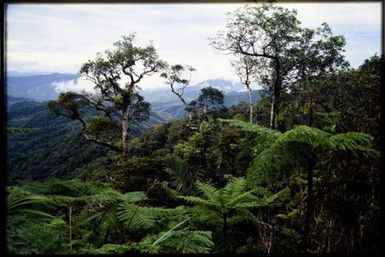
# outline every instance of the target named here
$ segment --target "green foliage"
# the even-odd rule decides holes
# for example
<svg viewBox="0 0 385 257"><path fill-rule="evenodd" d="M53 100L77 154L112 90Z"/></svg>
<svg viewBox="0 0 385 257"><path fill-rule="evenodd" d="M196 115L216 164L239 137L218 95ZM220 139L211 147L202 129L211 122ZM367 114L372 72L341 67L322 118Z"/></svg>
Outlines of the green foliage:
<svg viewBox="0 0 385 257"><path fill-rule="evenodd" d="M130 245L118 244L106 244L99 248L83 249L82 248L80 254L124 254L128 252L131 252L133 248L134 247Z"/></svg>
<svg viewBox="0 0 385 257"><path fill-rule="evenodd" d="M380 223L379 120L379 73L383 59L375 55L357 69L336 71L347 66L340 53L345 42L342 36L333 36L326 23L316 30L301 28L295 12L271 5L241 8L229 22L228 33L221 35L228 40L217 45L244 55L250 43L268 43L261 54L248 53L268 60L249 60L261 73L256 78L265 86L275 83L273 90L267 91L256 107L258 124L269 125L270 99L280 96L281 112L274 118L280 131L247 122L248 110L244 104L214 114L211 120L207 114L223 105L223 93L213 88L204 88L197 100L191 102L188 111L197 115L199 127L184 126L185 121L175 121L154 127L129 142L120 139L121 132L130 132L131 122L147 120L149 105L137 92L142 76L154 73L165 67L152 46L138 47L133 44L134 34L115 43L115 50L105 52L82 66L81 73L92 80L100 92L99 97L69 92L47 104L53 112L81 122L83 128L50 115L39 104L13 105L8 124L11 182L27 178L32 179L7 188L7 251L12 254L91 254L256 253L294 253L375 252L380 243ZM172 82L179 83L182 89L174 92L179 98L190 81L181 73L194 71L190 66L174 65L161 75L174 90ZM84 144L83 131L87 139L99 144L110 144L127 155L118 162L119 155ZM149 69L140 75L132 72L136 64ZM132 80L122 84L119 77L124 73ZM77 177L71 180L43 179L48 177ZM269 34L256 35L272 29ZM280 60L281 70L275 67ZM289 80L287 74L297 76Z"/></svg>
<svg viewBox="0 0 385 257"><path fill-rule="evenodd" d="M164 253L168 254L171 253L194 254L206 254L210 252L214 245L212 241L211 232L209 231L197 231L181 230L173 231L169 230L169 231L147 237L143 241L138 244L141 253Z"/></svg>
<svg viewBox="0 0 385 257"><path fill-rule="evenodd" d="M64 117L57 117L47 110L46 103L28 102L14 103L8 108L7 121L8 126L20 130L27 130L32 129L34 133L11 135L7 137L7 159L8 183L13 185L19 182L21 183L26 180L42 180L53 177L64 179L70 179L78 177L107 182L111 182L110 178L114 169L110 166L116 164L118 157L114 152L103 146L92 143L88 144L83 135L80 125ZM151 113L149 121L133 126L131 132L133 136L138 136L142 134L157 123L165 121L155 113ZM97 115L92 109L86 109L84 114L87 120L92 120L92 116ZM100 134L104 134L108 138L116 132L103 130ZM117 143L115 148L122 148L122 143Z"/></svg>
<svg viewBox="0 0 385 257"><path fill-rule="evenodd" d="M220 119L220 121L231 126L240 128L245 131L251 132L256 135L255 136L255 143L253 149L256 156L276 141L277 139L281 134L281 133L275 130L271 130L265 127L260 126L251 123L238 120L226 119Z"/></svg>
<svg viewBox="0 0 385 257"><path fill-rule="evenodd" d="M223 180L223 174L219 168L221 160L220 155L220 150L216 147L218 143L218 137L216 136L220 129L217 124L209 122L203 122L200 127L199 131L190 136L187 142L181 143L174 147L174 154L185 161L186 165L185 173L189 172L188 178L190 182L199 179L213 180L216 183L221 183Z"/></svg>
<svg viewBox="0 0 385 257"><path fill-rule="evenodd" d="M218 106L222 105L224 101L224 93L219 90L212 87L205 87L207 88L202 88L197 100L199 106L208 110L218 108Z"/></svg>
<svg viewBox="0 0 385 257"><path fill-rule="evenodd" d="M79 74L84 78L92 82L96 92L92 94L68 92L61 93L58 100L48 102L48 108L54 113L80 122L83 128L84 135L87 140L109 147L113 150L121 152L123 162L128 158L128 147L130 128L134 122L143 122L149 118L150 106L138 92L139 87L138 84L145 77L153 74L166 67L166 63L160 59L153 46L139 47L134 45L135 34L122 37L122 40L115 42L113 50L107 50L102 53L98 53L94 61L90 60L82 65ZM121 122L121 126L119 139L122 143L122 148L117 147L116 142L112 142L111 138L114 134L106 134L96 129L105 127L100 125L108 125L107 129L111 129L113 122ZM92 120L91 124L87 124L87 120L84 117L84 107L92 108L100 115L104 115L103 119L99 117ZM123 75L130 80L127 83L122 81ZM107 119L111 121L111 123L107 123Z"/></svg>
<svg viewBox="0 0 385 257"><path fill-rule="evenodd" d="M297 125L302 124L322 129L332 133L340 133L354 131L368 133L377 138L379 134L380 100L380 68L381 58L375 55L364 62L361 68L345 70L323 76L310 79L293 84L293 91L282 96L282 103L281 107L282 121L285 125L287 129L291 129Z"/></svg>
<svg viewBox="0 0 385 257"><path fill-rule="evenodd" d="M255 80L269 92L271 101L270 128L274 129L277 124L279 129L282 125L282 119L279 115L280 97L288 88L292 89L297 81L307 81L315 77L332 74L338 69L346 68L349 64L344 59L342 52L345 44L344 36L333 36L330 27L325 23L315 30L302 27L296 11L266 3L259 5L247 5L228 14L226 29L218 32L217 38L213 39L212 43L217 49L225 51L241 58L248 58L249 62L251 75L256 76Z"/></svg>
<svg viewBox="0 0 385 257"><path fill-rule="evenodd" d="M131 192L124 194L117 192L105 184L90 182L82 182L78 180L63 181L57 180L51 180L43 183L33 182L26 184L22 188L14 187L9 188L8 205L8 214L11 218L8 224L9 238L12 239L9 246L9 250L17 250L17 244L23 243L27 246L32 238L21 234L39 225L42 229L40 234L35 234L39 240L48 240L50 233L56 233L56 229L67 231L72 230L72 241L68 242L67 233L61 233L59 238L52 238L53 244L40 245L34 250L34 243L27 252L48 253L55 251L63 253L69 250L67 242L80 251L88 252L81 248L91 244L96 250L91 251L109 252L113 250L106 245L101 248L96 248L109 233L114 233L110 229L115 226L118 231L124 228L125 233L136 235L137 240L150 231L154 232L169 228L186 213L185 208L181 207L171 209L143 206L144 202L147 198L143 192ZM72 223L68 223L68 209L72 207ZM31 214L35 219L31 221L23 218ZM62 216L64 211L66 215Z"/></svg>
<svg viewBox="0 0 385 257"><path fill-rule="evenodd" d="M164 160L167 167L167 171L172 177L176 186L176 189L185 193L192 193L194 189L195 183L195 182L197 178L196 174L189 172L192 170L187 167L187 166L185 161L177 156L173 155L167 155Z"/></svg>
<svg viewBox="0 0 385 257"><path fill-rule="evenodd" d="M25 135L32 134L39 130L36 128L23 128L11 127L7 127L7 132L11 135L15 136L20 135Z"/></svg>
<svg viewBox="0 0 385 257"><path fill-rule="evenodd" d="M378 152L371 148L372 137L362 133L347 133L331 136L327 133L318 129L305 126L298 126L298 127L283 134L277 138L277 140L255 158L248 169L247 174L247 178L252 184L256 185L267 179L282 179L282 176L289 177L292 171L297 167L306 167L306 161L310 159L321 158L329 151L333 152L344 151L349 151L354 155L363 154L367 157L378 157Z"/></svg>
<svg viewBox="0 0 385 257"><path fill-rule="evenodd" d="M27 214L32 215L39 218L55 218L46 212L34 209L37 207L41 209L52 207L54 201L48 197L41 195L37 195L17 187L8 187L7 210L8 215L11 215L19 213Z"/></svg>
<svg viewBox="0 0 385 257"><path fill-rule="evenodd" d="M115 122L113 122L104 116L94 116L87 126L85 128L85 132L86 134L105 142L111 142L111 144L116 143L117 138L120 136L119 131L122 128Z"/></svg>
<svg viewBox="0 0 385 257"><path fill-rule="evenodd" d="M315 113L320 122L321 129L327 132L333 133L334 132L336 128L336 123L337 125L341 117L341 113L339 112L327 112L329 113L323 112L317 112Z"/></svg>
<svg viewBox="0 0 385 257"><path fill-rule="evenodd" d="M198 182L197 185L198 190L202 193L203 197L187 196L181 196L181 198L196 205L195 214L195 218L200 221L207 224L213 223L222 226L233 225L246 220L252 223L258 222L257 221L250 209L266 207L272 204L277 200L281 198L289 192L287 188L273 195L262 198L259 198L254 195L252 190L247 190L245 178L239 177L241 178L232 179L227 183L225 187L218 189L208 184Z"/></svg>
<svg viewBox="0 0 385 257"><path fill-rule="evenodd" d="M372 148L374 138L370 135L364 133L356 132L349 132L332 136L330 139L334 145L334 151L341 151L345 152L347 151L354 155L355 157L359 157L360 154L363 154L367 158L379 158L380 156L379 152Z"/></svg>
<svg viewBox="0 0 385 257"><path fill-rule="evenodd" d="M163 160L159 157L155 158L147 157L132 157L119 167L117 169L114 175L115 185L119 190L125 192L139 190L145 190L148 188L150 180L166 180L169 176L165 170L165 166Z"/></svg>

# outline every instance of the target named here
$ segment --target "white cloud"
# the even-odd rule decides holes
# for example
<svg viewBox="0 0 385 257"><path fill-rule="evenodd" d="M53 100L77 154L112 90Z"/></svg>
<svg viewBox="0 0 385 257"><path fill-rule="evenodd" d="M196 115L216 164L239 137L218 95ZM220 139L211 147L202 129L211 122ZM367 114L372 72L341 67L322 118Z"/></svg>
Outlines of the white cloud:
<svg viewBox="0 0 385 257"><path fill-rule="evenodd" d="M84 91L90 93L91 93L95 92L93 84L88 80L87 80L80 78L79 79L66 81L54 82L52 84L58 93L70 91L77 92L79 93Z"/></svg>

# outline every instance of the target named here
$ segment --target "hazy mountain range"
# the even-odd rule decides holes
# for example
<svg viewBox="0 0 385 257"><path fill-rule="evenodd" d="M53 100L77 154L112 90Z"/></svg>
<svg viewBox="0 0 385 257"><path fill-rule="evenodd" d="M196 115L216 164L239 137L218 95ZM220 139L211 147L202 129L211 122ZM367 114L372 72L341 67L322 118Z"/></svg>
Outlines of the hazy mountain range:
<svg viewBox="0 0 385 257"><path fill-rule="evenodd" d="M7 86L8 104L30 100L38 101L38 102L56 99L61 91L57 88L57 83L69 81L78 79L78 75L74 74L64 74L56 73L48 74L26 75L13 72L8 74L7 81ZM179 118L185 115L184 108L179 100L165 84L160 87L155 89L148 89L141 91L146 100L150 102L152 110L162 116L165 116L165 120L168 120L172 117ZM224 105L228 107L232 105L237 104L241 101L247 101L248 98L243 86L239 83L234 83L230 81L221 79L210 79L197 84L188 86L185 90L184 96L187 101L195 99L199 94L201 88L211 86L222 90L225 94L225 101ZM260 99L259 90L255 90L253 96L253 103Z"/></svg>
<svg viewBox="0 0 385 257"><path fill-rule="evenodd" d="M57 98L58 94L59 94L55 87L54 83L56 82L72 80L79 77L75 74L64 74L55 73L51 74L42 75L22 76L7 76L7 94L14 97L20 97L27 98L38 101L52 100Z"/></svg>

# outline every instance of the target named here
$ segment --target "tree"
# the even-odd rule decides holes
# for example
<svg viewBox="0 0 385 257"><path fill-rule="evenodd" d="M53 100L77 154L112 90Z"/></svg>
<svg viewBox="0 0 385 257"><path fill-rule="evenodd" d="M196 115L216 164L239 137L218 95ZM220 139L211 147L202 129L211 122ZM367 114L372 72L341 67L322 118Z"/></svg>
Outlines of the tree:
<svg viewBox="0 0 385 257"><path fill-rule="evenodd" d="M198 120L197 130L200 126L200 125L204 120L208 121L209 115L214 115L215 113L223 108L224 99L224 95L222 91L210 86L205 88L202 88L200 93L197 99L193 100L187 105L186 109L191 115L192 119Z"/></svg>
<svg viewBox="0 0 385 257"><path fill-rule="evenodd" d="M185 108L188 112L188 122L187 127L191 129L195 129L196 128L191 126L192 120L192 114L184 97L183 98L185 88L190 84L192 72L196 70L192 66L176 64L168 67L167 71L163 72L160 76L166 79L166 83L170 86L172 93L176 95L182 102Z"/></svg>
<svg viewBox="0 0 385 257"><path fill-rule="evenodd" d="M309 69L313 75L318 71L322 72L335 70L345 64L341 52L345 42L342 36L333 37L330 30L326 24L315 31L310 29L302 28L299 21L296 17L296 11L274 6L273 4L264 4L257 6L246 6L239 9L230 15L226 31L220 31L217 38L213 40L212 44L218 49L226 51L236 55L240 54L251 57L258 67L259 73L259 79L262 84L267 84L271 94L270 128L274 129L276 126L276 117L279 113L279 108L281 92L291 85L296 80L303 79L307 69Z"/></svg>
<svg viewBox="0 0 385 257"><path fill-rule="evenodd" d="M288 177L301 166L307 175L307 202L304 227L303 232L303 243L304 247L309 248L310 242L310 226L314 209L314 205L313 178L316 167L321 163L328 163L328 156L336 155L339 153L350 154L357 158L378 158L380 153L372 148L373 137L367 134L356 132L343 133L332 136L324 131L302 125L296 128L278 136L276 140L256 157L247 170L247 178L250 184L254 186L258 186L265 181L275 183L277 178Z"/></svg>
<svg viewBox="0 0 385 257"><path fill-rule="evenodd" d="M241 83L245 85L248 91L249 99L249 120L251 124L253 121L253 108L252 95L252 91L251 84L254 79L256 72L256 67L254 63L252 58L246 55L241 55L237 61L232 61L232 66L234 67L237 74L240 79Z"/></svg>
<svg viewBox="0 0 385 257"><path fill-rule="evenodd" d="M121 151L121 160L124 161L128 159L128 150L130 134L130 126L135 122L140 122L146 120L149 115L150 107L149 103L145 102L143 97L138 94L139 84L145 76L149 76L163 69L166 65L165 61L160 60L155 49L151 44L144 47L139 47L134 45L135 33L128 36L124 36L121 40L114 43L115 50L107 50L103 53L98 53L96 59L83 64L80 70L80 75L84 78L92 82L95 87L95 93L91 94L70 92L62 93L57 101L50 101L47 106L57 114L65 116L71 119L80 121L83 127L84 135L86 139L109 147L117 151ZM85 108L91 108L97 111L100 115L88 122L83 116ZM121 139L118 143L114 142L110 128L120 129Z"/></svg>
<svg viewBox="0 0 385 257"><path fill-rule="evenodd" d="M344 70L322 76L310 77L306 80L300 81L292 86L291 91L282 96L281 112L278 124L281 123L287 129L291 129L296 125L301 124L305 124L312 127L316 127L334 133L338 133L352 131L358 131L368 133L374 136L376 144L378 145L380 126L380 68L381 58L375 55L363 63L359 68L355 69Z"/></svg>
<svg viewBox="0 0 385 257"><path fill-rule="evenodd" d="M288 197L289 192L288 187L274 194L266 194L261 199L254 194L256 190L247 190L247 181L242 177L230 180L224 187L218 189L210 184L206 184L198 181L197 186L203 197L191 196L179 196L188 202L196 205L195 208L197 214L196 219L201 221L206 224L217 224L221 230L222 235L221 236L227 249L231 248L228 239L229 227L246 220L250 223L254 223L258 222L251 209L267 207L276 202Z"/></svg>
<svg viewBox="0 0 385 257"><path fill-rule="evenodd" d="M197 105L198 107L201 111L203 118L207 120L207 114L212 113L218 110L222 107L224 100L224 95L222 91L209 86L210 87L202 88L197 100Z"/></svg>

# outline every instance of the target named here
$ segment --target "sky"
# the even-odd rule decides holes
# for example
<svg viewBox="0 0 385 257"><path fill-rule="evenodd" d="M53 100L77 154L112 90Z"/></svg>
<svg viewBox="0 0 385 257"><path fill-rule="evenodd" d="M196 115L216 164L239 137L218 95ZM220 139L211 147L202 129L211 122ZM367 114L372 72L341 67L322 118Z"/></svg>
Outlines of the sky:
<svg viewBox="0 0 385 257"><path fill-rule="evenodd" d="M113 44L123 36L135 32L137 45L144 45L151 41L162 59L171 64L190 64L197 70L193 75L192 84L209 79L225 79L237 82L238 80L230 64L231 57L212 47L209 38L215 37L218 31L224 29L226 24L226 14L245 4L232 4L43 4L9 4L6 16L7 35L6 42L7 71L23 73L77 73L84 62L95 57L97 52L112 48ZM345 55L352 67L357 67L370 56L381 53L381 3L294 3L278 4L284 7L297 10L299 19L304 27L315 28L325 22L329 24L334 35L344 35L346 40ZM162 82L158 76L143 79L142 88L156 88Z"/></svg>

